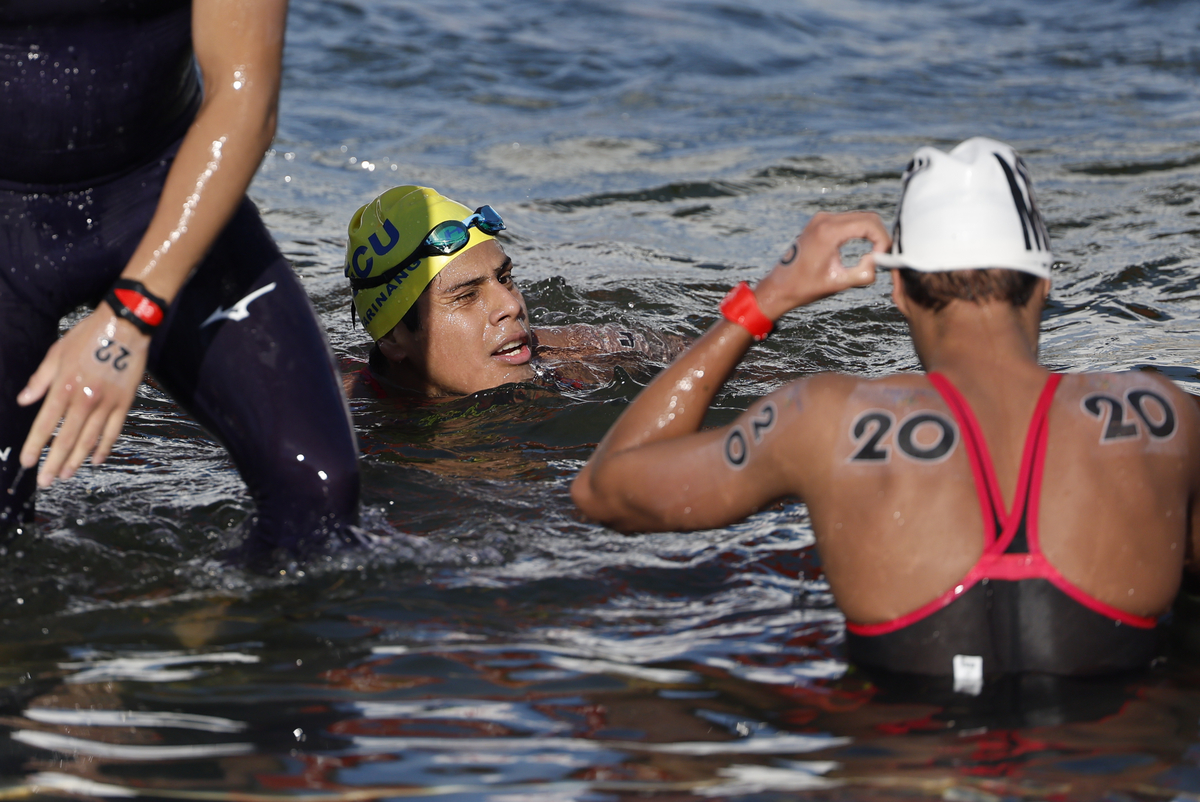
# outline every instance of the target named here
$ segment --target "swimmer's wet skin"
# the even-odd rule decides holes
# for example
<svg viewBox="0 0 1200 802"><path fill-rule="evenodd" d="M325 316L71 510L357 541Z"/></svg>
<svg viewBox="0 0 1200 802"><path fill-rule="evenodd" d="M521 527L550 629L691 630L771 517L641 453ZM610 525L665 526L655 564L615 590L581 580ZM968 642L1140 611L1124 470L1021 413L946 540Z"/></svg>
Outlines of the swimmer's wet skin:
<svg viewBox="0 0 1200 802"><path fill-rule="evenodd" d="M0 342L0 483L8 490L0 501L0 534L31 518L35 477L43 486L71 476L91 451L93 462L104 462L145 371L227 447L258 506L246 546L254 552L315 547L340 537L353 538L359 487L356 445L330 351L304 290L244 194L274 131L287 3L276 0L247 4L226 0L108 3L92 0L58 4L16 0L0 7L0 50L38 56L0 59L3 159L0 170ZM58 320L85 303L96 310L58 339ZM61 424L39 472L32 470L60 419ZM70 82L44 64L70 69Z"/></svg>
<svg viewBox="0 0 1200 802"><path fill-rule="evenodd" d="M665 336L582 325L532 329L524 299L512 276L513 265L496 236L506 228L499 214L488 205L473 210L423 186L393 187L354 213L349 225L345 271L353 296L354 312L375 342L369 365L352 380L348 391L352 396L451 397L466 395L508 383L533 381L539 374L539 361L548 354L583 356L630 351L667 362L681 347Z"/></svg>
<svg viewBox="0 0 1200 802"><path fill-rule="evenodd" d="M827 579L847 620L849 657L864 668L947 677L958 691L977 694L985 677L1024 670L1076 676L1146 667L1157 653L1156 624L1175 596L1198 524L1192 506L1200 486L1200 414L1191 398L1160 376L1139 372L1054 375L1036 362L1040 319L1049 288L1052 257L1023 161L1003 143L975 137L948 153L921 147L907 169L892 235L873 213L817 214L771 272L752 290L741 286L722 303L723 319L643 391L597 448L571 489L583 513L624 530L690 530L728 525L779 498L795 494L807 503ZM891 268L893 301L905 318L925 372L872 379L822 373L786 386L751 405L737 421L720 429L698 430L713 397L752 344L788 311L874 281L876 266ZM838 247L863 237L874 249L851 268L842 265Z"/></svg>

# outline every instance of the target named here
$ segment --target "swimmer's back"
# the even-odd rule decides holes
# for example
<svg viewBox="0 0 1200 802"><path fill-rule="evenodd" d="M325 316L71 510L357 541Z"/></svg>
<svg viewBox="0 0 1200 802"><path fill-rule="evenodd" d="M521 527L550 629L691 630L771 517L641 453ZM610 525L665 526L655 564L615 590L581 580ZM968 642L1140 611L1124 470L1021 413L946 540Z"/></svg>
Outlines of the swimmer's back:
<svg viewBox="0 0 1200 802"><path fill-rule="evenodd" d="M807 458L782 456L777 459L796 482L795 490L807 500L826 572L840 606L852 623L869 624L896 620L950 591L978 563L984 547L984 521L962 425L928 377L915 373L872 380L829 374L798 382L776 394L782 408L795 407L802 414L781 416L780 444L804 442ZM1042 552L1063 577L1093 599L1138 617L1163 614L1177 590L1189 530L1188 512L1199 474L1188 453L1196 454L1200 417L1191 398L1157 375L1132 373L1064 375L1049 404L1047 441L1036 525ZM959 391L973 411L990 454L1005 511L1012 507L1029 424L1049 374L1032 369L1022 376L986 377L985 384L954 376ZM1033 471L1030 486L1036 494L1039 476Z"/></svg>

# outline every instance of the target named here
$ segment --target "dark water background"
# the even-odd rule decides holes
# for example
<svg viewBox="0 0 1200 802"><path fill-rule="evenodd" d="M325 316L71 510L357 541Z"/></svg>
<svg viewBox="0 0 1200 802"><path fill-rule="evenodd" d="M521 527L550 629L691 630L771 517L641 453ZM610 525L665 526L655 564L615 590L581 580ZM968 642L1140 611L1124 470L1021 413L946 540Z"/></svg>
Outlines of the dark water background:
<svg viewBox="0 0 1200 802"><path fill-rule="evenodd" d="M626 537L581 521L567 499L567 484L642 377L621 375L611 385L567 396L537 389L508 390L411 412L384 402L355 402L366 482L364 523L377 545L265 577L222 566L215 558L252 509L225 453L163 397L146 387L111 463L41 495L39 525L6 548L0 574L1 775L14 786L0 795L141 796L234 799L233 792L361 799L441 794L464 800L608 800L639 796L993 801L1017 799L1195 799L1200 792L1200 662L1176 653L1146 678L1057 688L995 689L979 701L879 689L842 662L842 620L825 591L804 506L783 503L725 531ZM1108 1L747 2L418 2L293 0L279 136L250 192L303 279L343 360L366 355L363 330L351 329L341 271L344 226L353 209L392 183L428 183L471 205L492 203L511 225L507 244L536 323L615 321L695 336L732 282L758 277L815 211L892 208L902 167L915 147L983 134L1013 143L1029 160L1059 263L1042 346L1047 365L1064 370L1154 367L1197 393L1200 225L1200 3ZM828 368L879 374L916 365L884 282L792 315L724 390L718 420L789 378Z"/></svg>

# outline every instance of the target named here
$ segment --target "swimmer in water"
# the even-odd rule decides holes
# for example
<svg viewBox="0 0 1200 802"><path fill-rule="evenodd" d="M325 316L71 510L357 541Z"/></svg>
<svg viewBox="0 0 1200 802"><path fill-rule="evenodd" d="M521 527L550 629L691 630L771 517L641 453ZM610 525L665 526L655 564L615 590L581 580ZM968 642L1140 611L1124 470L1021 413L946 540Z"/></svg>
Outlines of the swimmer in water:
<svg viewBox="0 0 1200 802"><path fill-rule="evenodd" d="M0 535L32 519L35 487L71 477L89 455L99 464L110 454L145 372L226 446L257 504L246 542L251 551L300 550L353 536L360 492L356 445L336 366L307 296L244 193L275 133L287 0L62 0L11 0L0 5L0 107L5 113L0 128L0 256L0 484ZM82 305L92 310L59 338L59 320ZM51 435L54 439L39 471L34 470Z"/></svg>
<svg viewBox="0 0 1200 802"><path fill-rule="evenodd" d="M542 380L569 387L600 383L609 375L615 358L634 357L666 364L687 344L682 337L614 326L574 325L532 329L525 302L512 276L513 265L496 236L507 227L490 205L472 210L426 187L400 186L388 190L356 212L349 223L346 270L353 295L354 310L375 343L367 366L351 376L347 389L350 397L460 397L508 383Z"/></svg>
<svg viewBox="0 0 1200 802"><path fill-rule="evenodd" d="M1143 668L1157 655L1156 625L1173 601L1200 522L1200 412L1191 398L1159 375L1143 372L1054 374L1037 363L1039 327L1050 284L1052 257L1024 163L1010 146L976 137L947 152L920 148L907 168L891 237L873 212L815 216L773 270L752 289L741 283L721 303L722 319L644 390L608 433L571 488L584 514L623 530L694 530L726 526L783 497L798 496L807 504L826 576L846 620L850 661L869 669L946 678L960 692L978 694L986 677L1030 671L1062 675L1098 674ZM924 372L869 378L829 373L798 380L759 400L729 426L700 430L713 397L753 343L766 337L782 314L835 293L873 283L877 266L891 269L893 301L905 319ZM850 268L842 264L839 247L858 238L868 240L874 249Z"/></svg>

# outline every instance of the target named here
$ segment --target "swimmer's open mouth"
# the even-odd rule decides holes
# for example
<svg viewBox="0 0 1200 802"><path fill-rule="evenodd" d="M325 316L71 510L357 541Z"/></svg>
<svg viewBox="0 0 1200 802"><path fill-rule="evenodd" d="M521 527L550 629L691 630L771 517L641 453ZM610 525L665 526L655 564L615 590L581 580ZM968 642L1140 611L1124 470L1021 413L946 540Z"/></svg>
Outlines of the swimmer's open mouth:
<svg viewBox="0 0 1200 802"><path fill-rule="evenodd" d="M530 360L531 352L528 346L528 335L522 334L516 338L504 344L492 353L493 357L514 365L524 364Z"/></svg>

